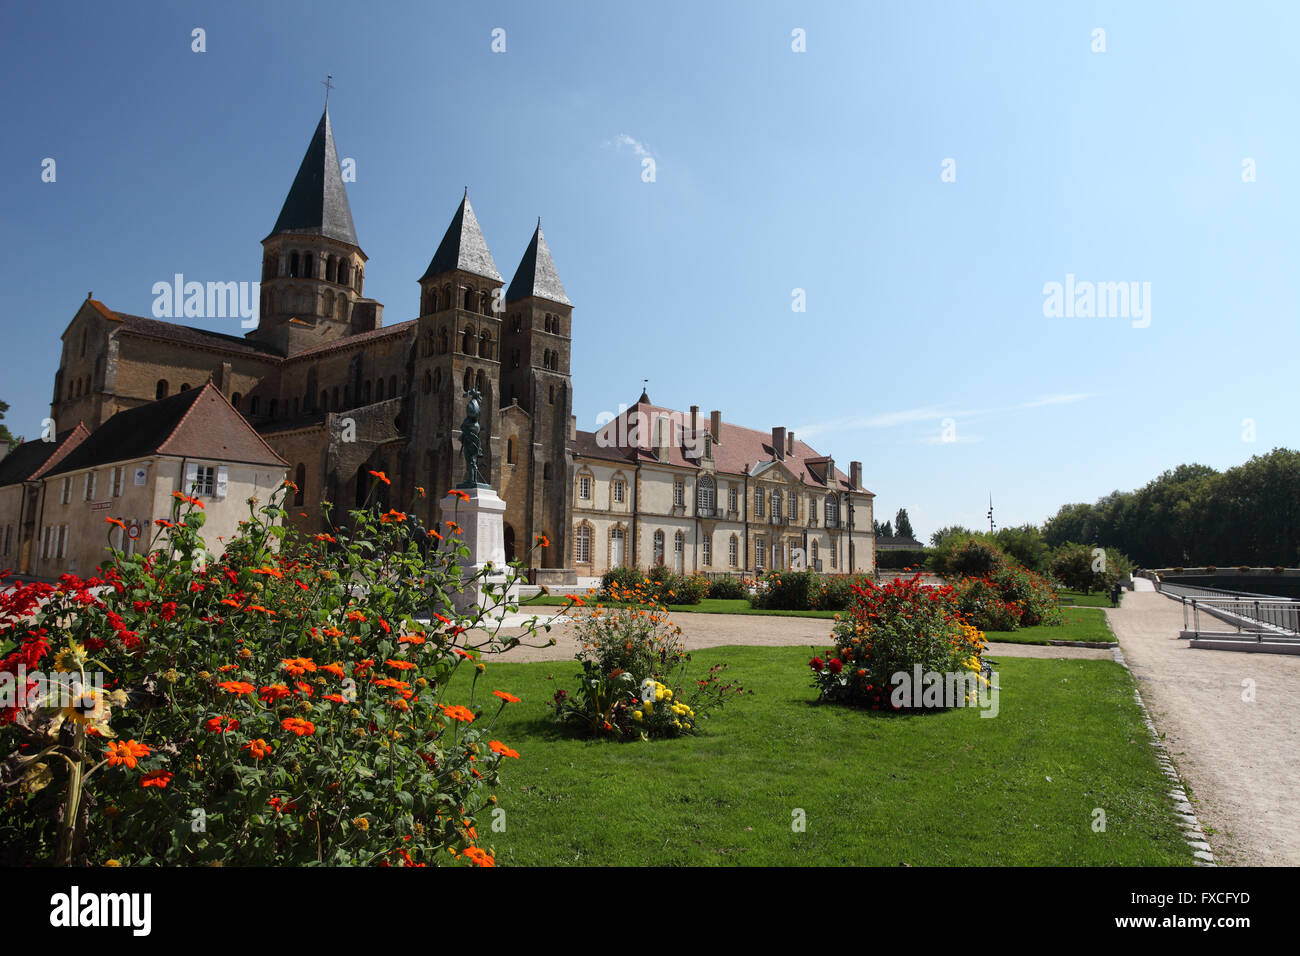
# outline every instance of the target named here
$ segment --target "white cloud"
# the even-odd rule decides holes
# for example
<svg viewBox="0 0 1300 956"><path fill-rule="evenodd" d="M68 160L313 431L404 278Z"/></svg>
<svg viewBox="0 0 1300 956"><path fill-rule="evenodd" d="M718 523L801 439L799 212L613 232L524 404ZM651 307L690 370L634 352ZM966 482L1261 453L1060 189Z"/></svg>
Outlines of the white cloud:
<svg viewBox="0 0 1300 956"><path fill-rule="evenodd" d="M620 148L625 146L631 148L636 155L644 157L653 155L644 143L626 133L620 133L614 140L606 145L611 145L616 148Z"/></svg>

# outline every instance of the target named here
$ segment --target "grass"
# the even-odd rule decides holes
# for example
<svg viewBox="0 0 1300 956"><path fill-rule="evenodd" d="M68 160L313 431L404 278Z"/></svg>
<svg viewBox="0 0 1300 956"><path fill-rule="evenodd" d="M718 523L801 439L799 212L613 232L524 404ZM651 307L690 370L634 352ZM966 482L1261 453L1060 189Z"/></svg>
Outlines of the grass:
<svg viewBox="0 0 1300 956"><path fill-rule="evenodd" d="M485 689L509 689L524 701L508 707L491 734L518 750L522 758L506 762L498 792L506 829L482 834L502 865L1111 865L1189 865L1192 858L1177 829L1127 671L1109 661L1005 659L996 663L1000 693L998 717L985 720L975 708L897 717L814 703L804 648L725 647L695 654L699 669L723 659L753 693L706 721L706 735L673 741L618 743L575 739L552 721L545 705L558 684L572 690L576 663L488 664ZM459 675L448 700L461 702L469 677ZM1094 811L1106 814L1105 832L1093 832ZM791 829L798 810L806 816L805 832Z"/></svg>
<svg viewBox="0 0 1300 956"><path fill-rule="evenodd" d="M753 609L745 599L705 599L696 605L668 605L669 611L675 613L692 613L791 616L831 619L836 613L844 613L831 610L775 610ZM555 596L540 596L521 601L521 608L531 605L560 606L570 603L567 598ZM628 606L617 602L601 602L608 606ZM595 603L583 593L578 595L591 603Z"/></svg>
<svg viewBox="0 0 1300 956"><path fill-rule="evenodd" d="M1111 607L1109 594L1101 592L1093 592L1088 594L1078 591L1063 589L1058 591L1058 601L1062 606ZM1121 588L1120 598L1121 606L1125 592Z"/></svg>
<svg viewBox="0 0 1300 956"><path fill-rule="evenodd" d="M1066 623L1062 625L1040 625L1022 628L1014 631L986 631L986 640L1012 643L1045 645L1054 640L1108 643L1116 640L1103 611L1091 608L1062 607L1062 613Z"/></svg>

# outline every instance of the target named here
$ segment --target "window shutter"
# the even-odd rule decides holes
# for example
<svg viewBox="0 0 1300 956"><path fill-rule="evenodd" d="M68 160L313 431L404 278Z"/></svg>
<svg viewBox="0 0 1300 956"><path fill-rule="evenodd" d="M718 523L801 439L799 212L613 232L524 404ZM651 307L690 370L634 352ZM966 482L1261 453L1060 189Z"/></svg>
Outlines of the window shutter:
<svg viewBox="0 0 1300 956"><path fill-rule="evenodd" d="M198 464L188 463L185 468L184 485L181 492L186 495L192 495L198 478Z"/></svg>
<svg viewBox="0 0 1300 956"><path fill-rule="evenodd" d="M218 466L215 489L215 497L221 499L225 498L227 493L228 469L226 466Z"/></svg>

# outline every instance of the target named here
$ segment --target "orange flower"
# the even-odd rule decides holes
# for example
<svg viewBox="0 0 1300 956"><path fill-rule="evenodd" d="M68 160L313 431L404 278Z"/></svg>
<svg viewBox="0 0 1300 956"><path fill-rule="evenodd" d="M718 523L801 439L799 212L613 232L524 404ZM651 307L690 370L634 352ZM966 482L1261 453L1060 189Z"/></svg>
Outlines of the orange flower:
<svg viewBox="0 0 1300 956"><path fill-rule="evenodd" d="M337 677L341 679L345 677L345 673L341 664L337 663L330 663L319 667L320 671Z"/></svg>
<svg viewBox="0 0 1300 956"><path fill-rule="evenodd" d="M411 686L407 683L393 678L384 677L386 678L375 679L372 683L376 686L403 691L409 691Z"/></svg>
<svg viewBox="0 0 1300 956"><path fill-rule="evenodd" d="M287 671L290 676L300 676L305 673L310 672L315 672L317 668L316 664L310 658L299 657L295 658L282 659L282 666Z"/></svg>
<svg viewBox="0 0 1300 956"><path fill-rule="evenodd" d="M404 671L416 668L417 665L408 661L390 659L386 661L387 665L396 669Z"/></svg>
<svg viewBox="0 0 1300 956"><path fill-rule="evenodd" d="M362 613L357 611L350 611L346 616L347 620L364 622L366 620L366 616Z"/></svg>
<svg viewBox="0 0 1300 956"><path fill-rule="evenodd" d="M250 751L255 760L260 760L271 754L272 746L263 739L259 738L245 744L241 749Z"/></svg>
<svg viewBox="0 0 1300 956"><path fill-rule="evenodd" d="M537 542L541 544L541 546L545 548L549 548L550 544L549 540L546 535L537 535Z"/></svg>
<svg viewBox="0 0 1300 956"><path fill-rule="evenodd" d="M415 490L419 498L423 498L426 494L425 489L421 486L417 486Z"/></svg>
<svg viewBox="0 0 1300 956"><path fill-rule="evenodd" d="M173 778L173 774L164 770L154 770L142 776L140 782L142 788L157 787L161 789L166 787Z"/></svg>
<svg viewBox="0 0 1300 956"><path fill-rule="evenodd" d="M253 693L255 688L252 684L242 681L227 681L218 683L218 687L232 694L240 695Z"/></svg>
<svg viewBox="0 0 1300 956"><path fill-rule="evenodd" d="M455 496L467 502L470 501L470 496L462 490L458 489L454 489L449 492L450 495Z"/></svg>
<svg viewBox="0 0 1300 956"><path fill-rule="evenodd" d="M286 684L274 684L262 687L259 695L262 700L269 704L275 701L283 698L289 696L291 692Z"/></svg>
<svg viewBox="0 0 1300 956"><path fill-rule="evenodd" d="M509 757L519 759L519 753L496 739L489 742L489 747L492 752L505 757Z"/></svg>
<svg viewBox="0 0 1300 956"><path fill-rule="evenodd" d="M324 694L323 699L340 704L346 703L346 699L341 695L336 693Z"/></svg>
<svg viewBox="0 0 1300 956"><path fill-rule="evenodd" d="M292 717L283 720L281 724L283 730L289 731L299 736L302 736L314 734L315 726L312 722L300 718Z"/></svg>
<svg viewBox="0 0 1300 956"><path fill-rule="evenodd" d="M456 522L448 520L444 522L447 528L457 534L461 533L462 529Z"/></svg>
<svg viewBox="0 0 1300 956"><path fill-rule="evenodd" d="M493 694L508 703L516 703L521 702L521 699L507 692L494 689Z"/></svg>
<svg viewBox="0 0 1300 956"><path fill-rule="evenodd" d="M430 530L426 532L426 536L430 536L435 537L439 540L444 540L441 534L435 530Z"/></svg>
<svg viewBox="0 0 1300 956"><path fill-rule="evenodd" d="M219 716L211 718L205 722L205 726L209 731L217 733L224 733L238 728L241 722L236 719Z"/></svg>
<svg viewBox="0 0 1300 956"><path fill-rule="evenodd" d="M226 673L232 671L237 670L239 665L235 664L226 664L222 665L218 668L219 672Z"/></svg>
<svg viewBox="0 0 1300 956"><path fill-rule="evenodd" d="M394 509L391 509L380 517L381 523L394 523L403 521L407 518L406 514L399 512Z"/></svg>
<svg viewBox="0 0 1300 956"><path fill-rule="evenodd" d="M116 525L124 531L127 530L125 523L120 519L109 517L105 517L105 523Z"/></svg>
<svg viewBox="0 0 1300 956"><path fill-rule="evenodd" d="M470 846L464 851L463 855L467 858L475 865L479 867L494 867L495 863L494 858L488 853L475 846Z"/></svg>
<svg viewBox="0 0 1300 956"><path fill-rule="evenodd" d="M326 533L322 533L314 536L315 541L327 541L331 543L337 543L337 539L331 535Z"/></svg>
<svg viewBox="0 0 1300 956"><path fill-rule="evenodd" d="M124 765L131 769L136 769L139 757L147 756L151 751L147 745L139 744L132 739L125 742L117 742L110 744L106 757L106 761L109 766Z"/></svg>
<svg viewBox="0 0 1300 956"><path fill-rule="evenodd" d="M443 711L446 716L454 720L467 723L473 722L476 718L472 711L463 706L457 705L448 705L440 704L439 706Z"/></svg>
<svg viewBox="0 0 1300 956"><path fill-rule="evenodd" d="M369 474L377 478L387 485L391 485L391 482L383 471L369 471Z"/></svg>
<svg viewBox="0 0 1300 956"><path fill-rule="evenodd" d="M408 635L405 635L399 638L399 644L408 644L419 645L424 644L426 640L424 636L420 634L412 634Z"/></svg>
<svg viewBox="0 0 1300 956"><path fill-rule="evenodd" d="M250 569L250 573L272 576L278 579L283 579L283 572L275 568L265 567L267 568L262 568Z"/></svg>

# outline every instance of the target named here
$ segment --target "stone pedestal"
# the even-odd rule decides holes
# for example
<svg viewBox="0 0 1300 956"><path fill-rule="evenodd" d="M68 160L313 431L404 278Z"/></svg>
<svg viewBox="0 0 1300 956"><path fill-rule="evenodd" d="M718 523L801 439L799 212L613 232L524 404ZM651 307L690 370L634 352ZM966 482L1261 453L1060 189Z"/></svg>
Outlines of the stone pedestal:
<svg viewBox="0 0 1300 956"><path fill-rule="evenodd" d="M481 485L461 490L470 497L468 501L454 494L448 495L439 502L443 521L453 521L462 529L457 537L470 549L469 557L459 559L464 579L481 573L488 564L493 566L486 580L498 588L504 586L509 569L505 557L503 516L506 506L491 487ZM449 595L456 610L461 613L467 608L481 603L483 578L464 586L463 590ZM509 613L504 605L519 603L518 581L506 593L503 604L491 613L496 617ZM443 528L449 542L455 533Z"/></svg>

